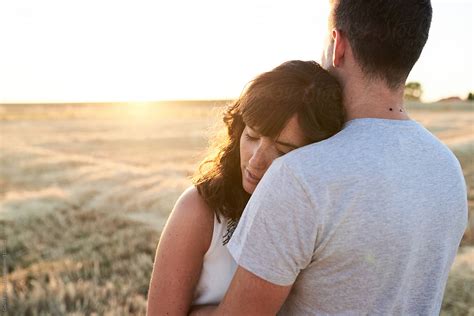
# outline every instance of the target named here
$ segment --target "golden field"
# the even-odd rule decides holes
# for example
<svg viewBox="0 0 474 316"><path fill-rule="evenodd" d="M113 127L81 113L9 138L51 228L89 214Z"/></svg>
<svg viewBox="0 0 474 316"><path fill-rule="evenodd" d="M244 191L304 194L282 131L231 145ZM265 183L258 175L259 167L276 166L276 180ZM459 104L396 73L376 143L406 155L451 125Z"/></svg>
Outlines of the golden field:
<svg viewBox="0 0 474 316"><path fill-rule="evenodd" d="M146 298L155 250L161 231L175 200L190 183L189 178L205 153L209 138L219 126L222 102L185 102L122 104L64 104L0 105L0 221L2 228L2 293L1 314L16 315L144 315L146 310ZM469 225L449 278L443 305L442 315L474 315L474 107L472 103L448 104L408 104L410 116L423 124L451 148L461 162L468 187L469 207Z"/></svg>

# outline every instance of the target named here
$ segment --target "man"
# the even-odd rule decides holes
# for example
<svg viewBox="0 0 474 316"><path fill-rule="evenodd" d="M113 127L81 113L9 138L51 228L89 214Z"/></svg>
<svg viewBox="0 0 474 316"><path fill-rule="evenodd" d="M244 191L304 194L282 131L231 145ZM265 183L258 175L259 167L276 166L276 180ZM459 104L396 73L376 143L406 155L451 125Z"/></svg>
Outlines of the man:
<svg viewBox="0 0 474 316"><path fill-rule="evenodd" d="M403 105L404 82L420 55L428 36L432 13L430 0L336 0L331 3L329 38L323 57L323 66L338 78L343 88L347 119L344 129L332 138L297 150L275 161L255 191L228 246L239 267L224 299L215 312L224 315L368 315L438 315L448 274L467 223L466 189L460 165L450 150L416 122L409 119Z"/></svg>

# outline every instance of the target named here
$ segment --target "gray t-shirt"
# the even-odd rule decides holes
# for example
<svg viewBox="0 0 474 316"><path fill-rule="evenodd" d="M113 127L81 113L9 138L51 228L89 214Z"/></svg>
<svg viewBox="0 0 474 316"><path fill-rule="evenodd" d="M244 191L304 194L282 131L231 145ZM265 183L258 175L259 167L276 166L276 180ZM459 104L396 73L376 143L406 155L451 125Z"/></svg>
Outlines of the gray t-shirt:
<svg viewBox="0 0 474 316"><path fill-rule="evenodd" d="M341 132L327 140L298 149L275 161L259 184L248 204L228 247L235 260L241 267L274 284L293 286L287 300L280 311L280 315L438 315L448 274L467 223L467 199L466 188L460 165L451 151L416 121L363 118L349 121Z"/></svg>

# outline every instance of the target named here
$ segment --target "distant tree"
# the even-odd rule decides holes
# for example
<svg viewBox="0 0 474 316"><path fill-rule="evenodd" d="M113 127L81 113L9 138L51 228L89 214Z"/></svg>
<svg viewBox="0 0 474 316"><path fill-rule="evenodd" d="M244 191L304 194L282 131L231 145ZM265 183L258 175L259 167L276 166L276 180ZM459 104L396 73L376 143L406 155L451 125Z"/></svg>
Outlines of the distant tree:
<svg viewBox="0 0 474 316"><path fill-rule="evenodd" d="M467 100L470 101L474 101L474 93L470 92L468 95Z"/></svg>
<svg viewBox="0 0 474 316"><path fill-rule="evenodd" d="M410 100L416 101L420 101L423 91L421 84L422 83L416 82L408 82L405 87L404 94L405 99Z"/></svg>

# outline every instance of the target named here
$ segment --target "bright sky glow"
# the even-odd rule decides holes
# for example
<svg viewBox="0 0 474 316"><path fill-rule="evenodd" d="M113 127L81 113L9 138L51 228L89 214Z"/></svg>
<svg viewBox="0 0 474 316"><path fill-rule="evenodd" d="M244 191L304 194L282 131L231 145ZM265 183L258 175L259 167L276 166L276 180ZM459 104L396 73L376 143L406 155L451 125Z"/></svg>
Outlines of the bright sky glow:
<svg viewBox="0 0 474 316"><path fill-rule="evenodd" d="M167 99L216 99L237 97L246 83L259 73L268 70L289 59L320 60L328 9L327 0L304 0L292 2L280 0L245 0L233 1L211 0L189 1L120 0L0 0L0 102L123 101L139 101ZM464 99L469 91L474 91L473 42L474 37L473 14L474 6L471 0L433 0L434 16L429 41L409 80L420 81L425 89L424 100L429 101L456 94Z"/></svg>

